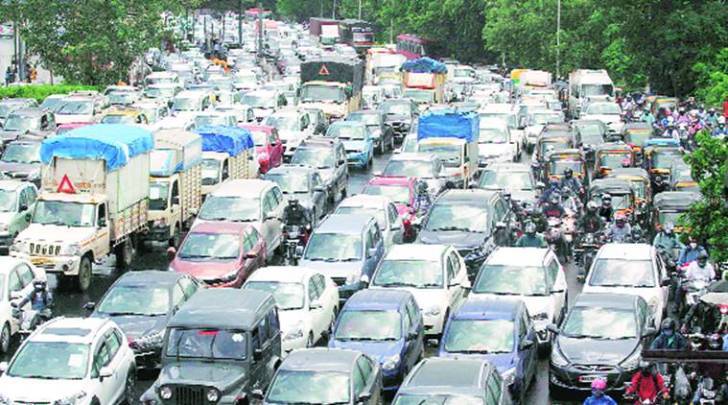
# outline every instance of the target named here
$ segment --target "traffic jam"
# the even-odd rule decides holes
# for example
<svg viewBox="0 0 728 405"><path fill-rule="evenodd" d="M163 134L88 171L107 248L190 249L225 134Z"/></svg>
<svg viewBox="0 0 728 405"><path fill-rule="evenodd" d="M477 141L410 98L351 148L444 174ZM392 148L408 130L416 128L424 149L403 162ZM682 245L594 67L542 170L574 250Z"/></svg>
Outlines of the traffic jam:
<svg viewBox="0 0 728 405"><path fill-rule="evenodd" d="M694 101L655 94L621 92L605 70L577 69L562 79L547 71L464 64L429 54L430 43L414 35L397 35L390 44L375 44L373 27L365 21L313 18L304 25L271 20L263 9L247 11L239 45L236 13L195 20L194 36L178 49L151 49L144 57L150 68L141 82L50 96L44 100L9 98L0 100L3 148L0 158L0 405L213 404L377 404L412 405L728 403L728 265L711 261L709 241L697 239L681 217L704 198L688 157L699 149L698 130L723 139L727 112Z"/></svg>

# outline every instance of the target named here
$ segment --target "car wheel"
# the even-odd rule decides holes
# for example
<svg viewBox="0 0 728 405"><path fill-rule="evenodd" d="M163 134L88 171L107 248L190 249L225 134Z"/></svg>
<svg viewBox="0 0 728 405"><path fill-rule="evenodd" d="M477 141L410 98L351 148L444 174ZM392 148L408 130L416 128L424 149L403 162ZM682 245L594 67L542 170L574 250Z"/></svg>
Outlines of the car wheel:
<svg viewBox="0 0 728 405"><path fill-rule="evenodd" d="M10 328L8 323L4 323L2 330L0 333L0 353L8 353L11 337L10 332Z"/></svg>
<svg viewBox="0 0 728 405"><path fill-rule="evenodd" d="M90 286L91 282L92 274L92 265L91 260L88 256L84 256L81 260L79 267L79 273L76 280L78 289L82 292L87 291Z"/></svg>
<svg viewBox="0 0 728 405"><path fill-rule="evenodd" d="M309 332L308 338L307 340L306 347L309 348L313 347L315 342L314 341L313 333L311 332Z"/></svg>
<svg viewBox="0 0 728 405"><path fill-rule="evenodd" d="M172 238L170 239L169 244L170 242L170 247L174 247L176 248L180 246L181 240L181 227L178 223L175 228L175 231Z"/></svg>
<svg viewBox="0 0 728 405"><path fill-rule="evenodd" d="M134 404L135 400L134 389L136 381L136 370L132 367L128 372L126 382L124 394L124 398L122 402L123 404L130 405Z"/></svg>
<svg viewBox="0 0 728 405"><path fill-rule="evenodd" d="M382 139L380 141L380 154L382 155L386 153L387 146L386 146L384 137L382 137Z"/></svg>

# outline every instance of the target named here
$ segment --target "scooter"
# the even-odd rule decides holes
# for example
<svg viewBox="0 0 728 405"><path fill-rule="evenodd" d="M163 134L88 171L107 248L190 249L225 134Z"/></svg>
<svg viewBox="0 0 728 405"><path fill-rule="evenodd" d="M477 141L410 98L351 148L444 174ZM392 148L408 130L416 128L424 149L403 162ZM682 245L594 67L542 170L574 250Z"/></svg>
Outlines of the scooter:
<svg viewBox="0 0 728 405"><path fill-rule="evenodd" d="M284 243L285 247L284 254L284 259L288 265L298 265L299 256L298 251L300 251L299 246L306 247L309 231L310 233L309 226L303 227L296 225L284 225L283 230Z"/></svg>
<svg viewBox="0 0 728 405"><path fill-rule="evenodd" d="M26 338L42 324L51 318L50 307L49 309L50 303L42 312L31 308L25 309L19 307L16 301L11 303L12 309L12 316L18 320L20 326L18 332L21 342Z"/></svg>
<svg viewBox="0 0 728 405"><path fill-rule="evenodd" d="M576 260L580 265L579 268L579 273L577 276L577 280L583 283L592 264L597 252L602 244L600 240L595 233L586 233L574 249Z"/></svg>

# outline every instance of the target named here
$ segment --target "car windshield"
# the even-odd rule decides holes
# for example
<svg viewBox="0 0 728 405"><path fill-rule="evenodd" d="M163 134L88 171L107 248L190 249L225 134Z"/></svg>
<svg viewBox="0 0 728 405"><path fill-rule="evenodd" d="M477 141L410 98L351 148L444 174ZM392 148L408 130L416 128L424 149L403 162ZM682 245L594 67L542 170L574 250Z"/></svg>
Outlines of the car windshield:
<svg viewBox="0 0 728 405"><path fill-rule="evenodd" d="M547 113L533 113L530 120L530 125L544 125L554 123L558 123L563 122L559 114Z"/></svg>
<svg viewBox="0 0 728 405"><path fill-rule="evenodd" d="M603 287L656 287L656 282L652 266L652 261L646 260L598 259L595 263L591 271L589 285Z"/></svg>
<svg viewBox="0 0 728 405"><path fill-rule="evenodd" d="M478 279L476 284L473 288L474 293L509 295L544 296L548 295L549 291L546 282L546 274L544 269L539 267L531 267L500 265L486 265L480 270Z"/></svg>
<svg viewBox="0 0 728 405"><path fill-rule="evenodd" d="M575 123L572 125L576 126L582 138L587 137L595 137L597 136L601 138L604 133L604 127L595 121L594 123Z"/></svg>
<svg viewBox="0 0 728 405"><path fill-rule="evenodd" d="M41 103L40 108L46 110L53 112L54 112L62 105L63 101L63 97L57 97L49 96Z"/></svg>
<svg viewBox="0 0 728 405"><path fill-rule="evenodd" d="M226 116L222 115L201 115L195 117L194 121L197 128L208 126L225 126L229 125L229 121Z"/></svg>
<svg viewBox="0 0 728 405"><path fill-rule="evenodd" d="M120 285L111 289L98 306L97 312L112 316L132 315L151 316L156 316L168 314L170 301L168 289L150 286L138 285Z"/></svg>
<svg viewBox="0 0 728 405"><path fill-rule="evenodd" d="M247 222L253 222L260 220L260 214L259 210L260 204L258 199L252 198L245 198L230 196L217 196L211 195L206 199L200 211L199 218L203 220L218 221Z"/></svg>
<svg viewBox="0 0 728 405"><path fill-rule="evenodd" d="M647 140L651 138L651 131L631 131L627 134L625 134L625 142L633 145L642 147Z"/></svg>
<svg viewBox="0 0 728 405"><path fill-rule="evenodd" d="M435 204L428 215L425 229L429 231L455 231L485 233L488 229L488 219L487 210L484 208L459 204Z"/></svg>
<svg viewBox="0 0 728 405"><path fill-rule="evenodd" d="M276 305L280 310L287 310L302 309L304 304L304 287L301 283L289 282L267 281L248 281L243 288L257 290L272 293L275 299Z"/></svg>
<svg viewBox="0 0 728 405"><path fill-rule="evenodd" d="M575 338L619 339L626 338L633 338L637 336L637 326L635 314L631 311L608 308L596 307L580 307L572 308L565 323L562 331L565 336Z"/></svg>
<svg viewBox="0 0 728 405"><path fill-rule="evenodd" d="M306 248L304 259L308 260L339 261L357 261L361 259L362 255L362 243L360 235L352 235L328 233L320 233L314 232Z"/></svg>
<svg viewBox="0 0 728 405"><path fill-rule="evenodd" d="M555 160L550 162L550 174L559 175L563 174L567 168L572 170L576 175L583 174L583 167L584 163L582 161L574 160Z"/></svg>
<svg viewBox="0 0 728 405"><path fill-rule="evenodd" d="M138 94L134 92L129 92L124 91L120 92L112 92L107 95L109 99L110 104L115 105L124 105L131 104L138 99Z"/></svg>
<svg viewBox="0 0 728 405"><path fill-rule="evenodd" d="M58 109L54 114L67 115L72 115L76 114L81 115L87 115L92 114L94 109L94 105L93 101L87 100L72 100L68 101L65 101Z"/></svg>
<svg viewBox="0 0 728 405"><path fill-rule="evenodd" d="M682 159L682 153L678 151L663 151L657 152L657 151L652 154L652 165L654 168L667 169L671 168L674 162Z"/></svg>
<svg viewBox="0 0 728 405"><path fill-rule="evenodd" d="M571 147L570 143L559 141L561 142L542 142L540 146L540 153L542 157L548 154L548 153L560 151L565 149L569 149Z"/></svg>
<svg viewBox="0 0 728 405"><path fill-rule="evenodd" d="M596 103L588 106L586 110L586 114L605 115L619 115L621 111L618 105L614 103Z"/></svg>
<svg viewBox="0 0 728 405"><path fill-rule="evenodd" d="M386 229L386 225L387 225L385 217L386 213L384 209L371 207L353 206L342 206L340 205L334 213L337 214L351 214L368 215L374 217L379 225L380 229Z"/></svg>
<svg viewBox="0 0 728 405"><path fill-rule="evenodd" d="M168 334L166 354L168 357L183 358L216 359L221 359L244 360L246 357L246 334L242 331L219 330L213 329L190 329L172 328Z"/></svg>
<svg viewBox="0 0 728 405"><path fill-rule="evenodd" d="M349 125L332 125L327 131L326 136L337 137L343 140L364 140L366 133L365 127Z"/></svg>
<svg viewBox="0 0 728 405"><path fill-rule="evenodd" d="M326 371L305 371L279 370L267 394L266 403L281 404L348 404L350 400L350 383L349 376L343 373Z"/></svg>
<svg viewBox="0 0 728 405"><path fill-rule="evenodd" d="M382 111L386 115L403 115L410 116L412 112L410 103L386 103L381 106Z"/></svg>
<svg viewBox="0 0 728 405"><path fill-rule="evenodd" d="M174 87L149 87L144 90L145 97L150 98L170 98L174 96L176 91Z"/></svg>
<svg viewBox="0 0 728 405"><path fill-rule="evenodd" d="M135 124L136 120L135 116L131 115L121 114L107 114L101 119L100 123L105 124Z"/></svg>
<svg viewBox="0 0 728 405"><path fill-rule="evenodd" d="M612 198L612 206L614 210L621 210L630 208L631 200L628 195L622 194L609 194ZM601 196L595 196L592 200L596 202L600 206L602 204L601 200Z"/></svg>
<svg viewBox="0 0 728 405"><path fill-rule="evenodd" d="M273 127L281 131L299 131L298 122L298 117L294 116L284 116L280 115L278 116L268 116L265 120L264 125Z"/></svg>
<svg viewBox="0 0 728 405"><path fill-rule="evenodd" d="M509 353L513 350L514 332L514 323L510 320L460 320L454 319L449 322L446 332L444 348L447 352L464 353Z"/></svg>
<svg viewBox="0 0 728 405"><path fill-rule="evenodd" d="M201 163L202 171L202 185L213 185L219 183L220 171L220 164L221 162L216 159L202 159Z"/></svg>
<svg viewBox="0 0 728 405"><path fill-rule="evenodd" d="M40 124L40 118L37 118L13 114L11 114L6 120L2 128L6 131L20 131L18 132L33 130L39 130L41 125Z"/></svg>
<svg viewBox="0 0 728 405"><path fill-rule="evenodd" d="M534 186L532 178L528 172L505 170L496 171L492 170L485 170L482 174L479 180L479 187L486 189L502 189L512 191L533 190Z"/></svg>
<svg viewBox="0 0 728 405"><path fill-rule="evenodd" d="M175 97L173 102L172 109L174 111L201 111L201 105L198 98L192 97Z"/></svg>
<svg viewBox="0 0 728 405"><path fill-rule="evenodd" d="M15 212L16 208L16 204L17 194L15 190L0 189L0 212Z"/></svg>
<svg viewBox="0 0 728 405"><path fill-rule="evenodd" d="M2 154L0 161L10 163L24 163L29 164L40 163L40 143L34 144L14 144L12 143L7 145Z"/></svg>
<svg viewBox="0 0 728 405"><path fill-rule="evenodd" d="M301 88L301 102L327 102L340 103L346 101L346 93L343 88L336 86L306 84L306 85Z"/></svg>
<svg viewBox="0 0 728 405"><path fill-rule="evenodd" d="M299 147L295 151L291 159L291 163L307 165L320 169L334 168L335 163L333 150L326 148L303 148Z"/></svg>
<svg viewBox="0 0 728 405"><path fill-rule="evenodd" d="M425 153L433 153L442 161L444 166L451 167L455 167L460 166L462 155L462 146L459 144L427 143L420 143L418 146L418 151Z"/></svg>
<svg viewBox="0 0 728 405"><path fill-rule="evenodd" d="M581 97L611 95L613 94L614 90L613 86L610 84L588 84L586 85L582 85L580 93Z"/></svg>
<svg viewBox="0 0 728 405"><path fill-rule="evenodd" d="M95 205L88 203L80 203L66 202L47 200L39 200L36 203L32 218L32 222L36 224L47 225L55 225L73 227L90 227L94 226L95 218Z"/></svg>
<svg viewBox="0 0 728 405"><path fill-rule="evenodd" d="M443 273L442 264L436 261L414 260L384 260L381 265L372 281L372 285L383 287L404 287L427 288L439 288L443 287Z"/></svg>
<svg viewBox="0 0 728 405"><path fill-rule="evenodd" d="M599 158L599 163L601 167L617 168L631 165L631 153L627 152L623 153L614 152L610 153L601 154Z"/></svg>
<svg viewBox="0 0 728 405"><path fill-rule="evenodd" d="M83 344L60 342L28 341L19 351L8 368L7 376L21 378L48 379L81 379L86 376L88 367L89 345Z"/></svg>
<svg viewBox="0 0 728 405"><path fill-rule="evenodd" d="M658 223L663 225L669 223L676 224L680 223L682 214L681 212L667 211L659 211L658 216Z"/></svg>
<svg viewBox="0 0 728 405"><path fill-rule="evenodd" d="M434 166L432 162L423 160L390 160L383 171L383 176L402 177L429 178L433 178L437 177L437 173L434 172Z"/></svg>
<svg viewBox="0 0 728 405"><path fill-rule="evenodd" d="M183 242L177 255L180 259L187 260L211 260L230 261L239 258L241 247L241 239L239 235L233 234L202 233L190 233Z"/></svg>
<svg viewBox="0 0 728 405"><path fill-rule="evenodd" d="M410 188L406 185L368 185L363 189L362 193L368 195L378 195L388 197L394 202L400 204L410 204Z"/></svg>
<svg viewBox="0 0 728 405"><path fill-rule="evenodd" d="M149 198L149 210L155 210L162 211L167 209L170 183L167 181L150 181Z"/></svg>
<svg viewBox="0 0 728 405"><path fill-rule="evenodd" d="M396 311L383 311L371 310L371 311L348 310L341 313L335 331L334 339L351 341L368 340L380 341L381 340L398 340L401 336L401 327L402 317L400 313Z"/></svg>
<svg viewBox="0 0 728 405"><path fill-rule="evenodd" d="M454 394L401 394L396 397L392 405L485 405L485 402L481 398L470 396Z"/></svg>
<svg viewBox="0 0 728 405"><path fill-rule="evenodd" d="M286 194L296 193L305 194L309 193L309 186L308 177L305 173L290 171L283 173L269 173L265 175L265 179L275 182L280 188L283 193Z"/></svg>
<svg viewBox="0 0 728 405"><path fill-rule="evenodd" d="M435 100L435 92L426 90L418 90L406 89L403 93L403 98L408 98L418 103L433 103Z"/></svg>
<svg viewBox="0 0 728 405"><path fill-rule="evenodd" d="M507 135L504 131L498 128L488 127L480 127L479 132L478 143L504 143L508 142Z"/></svg>
<svg viewBox="0 0 728 405"><path fill-rule="evenodd" d="M347 119L349 121L361 122L368 126L380 126L380 121L379 114L372 113L368 114L360 113L353 113L348 116Z"/></svg>

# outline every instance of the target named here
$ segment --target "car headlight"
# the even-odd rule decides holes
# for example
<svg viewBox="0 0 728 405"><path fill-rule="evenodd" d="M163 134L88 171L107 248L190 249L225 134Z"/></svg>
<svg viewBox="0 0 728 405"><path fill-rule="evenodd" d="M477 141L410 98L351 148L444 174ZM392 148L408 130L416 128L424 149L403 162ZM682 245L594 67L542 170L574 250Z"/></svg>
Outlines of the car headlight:
<svg viewBox="0 0 728 405"><path fill-rule="evenodd" d="M558 348L554 347L551 352L551 356L550 361L552 365L558 367L562 367L568 365L569 363L568 359L564 356Z"/></svg>
<svg viewBox="0 0 728 405"><path fill-rule="evenodd" d="M623 369L628 370L632 370L637 368L641 359L641 351L637 350L626 359L620 363L620 365Z"/></svg>
<svg viewBox="0 0 728 405"><path fill-rule="evenodd" d="M218 401L220 396L220 392L218 390L214 388L210 388L206 393L206 397L208 401L214 403Z"/></svg>
<svg viewBox="0 0 728 405"><path fill-rule="evenodd" d="M65 255L73 256L78 254L80 251L80 245L78 244L70 244L65 247L64 252Z"/></svg>
<svg viewBox="0 0 728 405"><path fill-rule="evenodd" d="M159 394L162 399L167 400L171 399L172 397L172 390L170 387L166 386L162 386L159 391Z"/></svg>
<svg viewBox="0 0 728 405"><path fill-rule="evenodd" d="M29 245L27 241L18 241L16 240L11 246L10 250L18 253L22 253L27 254Z"/></svg>
<svg viewBox="0 0 728 405"><path fill-rule="evenodd" d="M382 363L382 368L385 370L393 370L398 367L401 359L399 355L395 355L384 359Z"/></svg>
<svg viewBox="0 0 728 405"><path fill-rule="evenodd" d="M0 223L0 232L7 232L9 227L9 224L4 223Z"/></svg>
<svg viewBox="0 0 728 405"><path fill-rule="evenodd" d="M425 314L431 316L436 316L440 314L441 312L441 310L439 306L432 306L425 311Z"/></svg>
<svg viewBox="0 0 728 405"><path fill-rule="evenodd" d="M506 386L514 384L515 379L516 369L517 368L513 367L504 371L501 375L502 378Z"/></svg>
<svg viewBox="0 0 728 405"><path fill-rule="evenodd" d="M85 391L81 391L77 393L55 401L54 400L53 405L74 405L80 402L86 395Z"/></svg>
<svg viewBox="0 0 728 405"><path fill-rule="evenodd" d="M303 337L304 335L303 324L301 323L296 324L291 330L286 333L284 337L284 340L290 340L299 339Z"/></svg>
<svg viewBox="0 0 728 405"><path fill-rule="evenodd" d="M11 405L11 401L8 397L3 394L0 393L0 405Z"/></svg>

